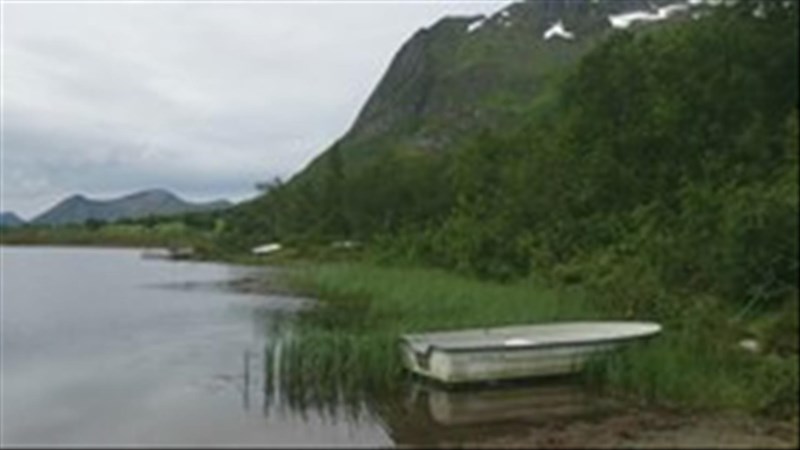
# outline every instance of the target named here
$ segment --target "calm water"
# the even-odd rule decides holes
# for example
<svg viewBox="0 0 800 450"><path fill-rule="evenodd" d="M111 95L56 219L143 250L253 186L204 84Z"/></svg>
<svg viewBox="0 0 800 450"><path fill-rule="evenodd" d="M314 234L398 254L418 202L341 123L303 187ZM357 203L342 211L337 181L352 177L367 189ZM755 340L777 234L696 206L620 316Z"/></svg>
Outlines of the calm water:
<svg viewBox="0 0 800 450"><path fill-rule="evenodd" d="M2 394L0 428L1 445L127 445L390 446L394 444L475 443L483 439L504 438L529 431L529 425L587 413L590 403L580 389L562 385L515 386L481 392L447 392L420 385L409 385L403 397L374 402L356 412L338 405L300 407L280 401L280 381L264 374L263 350L298 310L309 305L310 301L291 297L246 295L226 290L225 282L251 275L255 269L214 264L144 260L138 250L2 247L1 318Z"/></svg>

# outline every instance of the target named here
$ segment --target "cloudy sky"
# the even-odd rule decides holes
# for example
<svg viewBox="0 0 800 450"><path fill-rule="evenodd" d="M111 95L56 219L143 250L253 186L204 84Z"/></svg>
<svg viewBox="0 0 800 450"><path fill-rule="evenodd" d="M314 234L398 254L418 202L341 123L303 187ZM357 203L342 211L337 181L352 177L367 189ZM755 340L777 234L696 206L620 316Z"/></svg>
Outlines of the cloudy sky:
<svg viewBox="0 0 800 450"><path fill-rule="evenodd" d="M164 187L194 201L223 197L237 201L255 194L254 183L296 172L347 130L394 54L411 34L447 15L490 14L510 4L509 0L434 1L430 0L356 1L123 2L2 1L2 171L0 197L2 210L13 210L28 219L69 194L80 193L99 198L109 198L145 188Z"/></svg>

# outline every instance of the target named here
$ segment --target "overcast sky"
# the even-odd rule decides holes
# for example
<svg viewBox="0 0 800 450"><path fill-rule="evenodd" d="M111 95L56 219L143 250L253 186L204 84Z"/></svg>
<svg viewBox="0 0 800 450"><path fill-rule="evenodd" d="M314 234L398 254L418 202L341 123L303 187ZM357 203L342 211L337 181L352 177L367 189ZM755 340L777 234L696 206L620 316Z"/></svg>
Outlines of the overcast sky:
<svg viewBox="0 0 800 450"><path fill-rule="evenodd" d="M79 193L104 199L146 188L165 187L193 201L225 197L236 201L255 195L255 182L292 175L347 130L399 47L416 31L447 15L492 14L512 2L508 0L431 1L270 1L266 2L72 3L67 1L43 3L2 1L2 182L0 210L14 210L27 219L68 195Z"/></svg>

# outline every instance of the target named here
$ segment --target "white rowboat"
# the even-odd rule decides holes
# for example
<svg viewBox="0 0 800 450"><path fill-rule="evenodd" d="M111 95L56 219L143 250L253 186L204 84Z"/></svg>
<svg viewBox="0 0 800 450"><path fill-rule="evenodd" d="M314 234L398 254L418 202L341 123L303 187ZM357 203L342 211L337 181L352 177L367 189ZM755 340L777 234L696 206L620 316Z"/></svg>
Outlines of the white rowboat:
<svg viewBox="0 0 800 450"><path fill-rule="evenodd" d="M538 376L562 375L580 371L590 357L612 350L627 342L655 335L662 330L659 324L647 322L609 322L588 321L584 322L566 322L524 326L516 326L404 335L400 339L404 365L410 370L420 375L446 383L480 382Z"/></svg>

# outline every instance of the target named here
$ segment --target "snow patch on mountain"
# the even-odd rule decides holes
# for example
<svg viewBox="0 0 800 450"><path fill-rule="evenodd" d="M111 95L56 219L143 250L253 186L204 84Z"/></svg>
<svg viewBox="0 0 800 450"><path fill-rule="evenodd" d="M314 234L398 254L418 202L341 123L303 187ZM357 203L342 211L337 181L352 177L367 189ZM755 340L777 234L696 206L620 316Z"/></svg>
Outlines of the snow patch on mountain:
<svg viewBox="0 0 800 450"><path fill-rule="evenodd" d="M574 39L574 33L566 30L563 25L563 23L560 19L559 21L552 25L549 29L544 32L543 37L546 40L550 40L551 38L558 37L568 40Z"/></svg>

